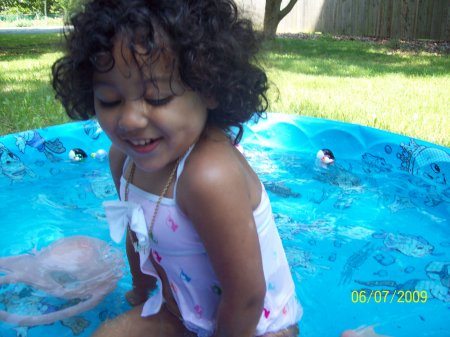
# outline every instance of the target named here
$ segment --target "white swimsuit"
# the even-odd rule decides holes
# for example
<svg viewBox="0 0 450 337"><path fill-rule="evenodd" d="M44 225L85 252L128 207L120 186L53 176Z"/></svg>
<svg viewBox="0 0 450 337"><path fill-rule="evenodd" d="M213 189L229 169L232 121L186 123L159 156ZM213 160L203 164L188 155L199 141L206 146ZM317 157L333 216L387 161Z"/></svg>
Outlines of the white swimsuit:
<svg viewBox="0 0 450 337"><path fill-rule="evenodd" d="M216 315L221 295L221 287L209 260L206 250L193 225L176 203L176 192L177 182L183 171L185 161L192 149L181 159L177 172L173 199L163 197L158 211L153 230L157 243L149 239L147 226L151 220L158 197L130 184L129 189L128 201L105 201L104 205L112 239L118 243L122 240L127 224L135 232L141 246L148 247L139 252L141 269L143 273L155 276L158 281L158 287L144 304L142 316L148 316L158 313L164 300L162 293L162 283L148 255L153 254L154 259L164 270L167 275L172 292L180 310L183 322L187 329L194 332L200 337L213 335ZM263 186L260 205L253 212L261 249L264 274L267 287L263 312L257 326L256 335L262 335L268 332L274 332L288 327L298 322L302 316L303 310L296 297L294 285L283 247L273 217L270 202ZM126 180L122 175L120 185L120 198L124 200Z"/></svg>

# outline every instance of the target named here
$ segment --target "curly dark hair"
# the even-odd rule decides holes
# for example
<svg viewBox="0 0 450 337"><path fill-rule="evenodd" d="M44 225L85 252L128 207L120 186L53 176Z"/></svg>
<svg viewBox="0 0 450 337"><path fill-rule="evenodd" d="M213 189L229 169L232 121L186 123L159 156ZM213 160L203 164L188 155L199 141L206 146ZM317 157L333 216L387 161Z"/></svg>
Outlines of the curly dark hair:
<svg viewBox="0 0 450 337"><path fill-rule="evenodd" d="M239 128L234 140L237 144L242 136L244 123L253 117L260 118L268 106L266 94L268 87L267 76L258 63L256 58L261 41L260 35L254 30L251 21L239 16L236 4L231 0L93 0L86 4L83 11L73 16L70 21L72 27L66 29L66 54L52 65L53 85L56 95L72 119L82 120L94 117L93 72L102 70L95 61L95 56L101 53L111 53L114 43L114 38L121 34L127 38L128 46L136 59L137 50L135 46L144 46L148 55L153 57L166 48L159 37L167 37L169 49L175 57L181 80L188 87L206 97L213 97L218 104L216 108L208 112L208 122L228 131L233 127ZM115 64L113 59L106 72Z"/></svg>

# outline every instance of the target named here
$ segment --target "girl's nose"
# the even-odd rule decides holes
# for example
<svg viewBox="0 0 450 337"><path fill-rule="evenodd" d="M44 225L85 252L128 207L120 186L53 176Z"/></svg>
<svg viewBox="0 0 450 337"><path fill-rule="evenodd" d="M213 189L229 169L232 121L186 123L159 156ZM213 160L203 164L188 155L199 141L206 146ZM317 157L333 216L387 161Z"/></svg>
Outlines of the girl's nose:
<svg viewBox="0 0 450 337"><path fill-rule="evenodd" d="M146 127L148 123L147 114L147 107L143 100L138 99L140 100L126 101L121 108L121 112L120 117L118 124L120 129L127 132Z"/></svg>

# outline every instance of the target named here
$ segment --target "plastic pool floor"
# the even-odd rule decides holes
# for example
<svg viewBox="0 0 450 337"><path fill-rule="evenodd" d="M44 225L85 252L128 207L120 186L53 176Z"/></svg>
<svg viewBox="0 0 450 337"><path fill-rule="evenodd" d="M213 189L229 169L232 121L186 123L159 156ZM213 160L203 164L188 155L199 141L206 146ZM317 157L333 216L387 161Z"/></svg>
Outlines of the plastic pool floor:
<svg viewBox="0 0 450 337"><path fill-rule="evenodd" d="M449 337L450 294L450 150L433 144L361 126L310 118L295 117L281 114L269 114L268 119L247 127L242 143L245 155L257 172L269 192L274 212L305 312L301 324L301 336L338 336L340 331L362 325L377 325L377 332L399 337L414 336ZM88 158L80 163L68 160L68 151L81 147L87 154L109 147L109 142L96 123L91 121L65 125L0 137L0 203L3 209L0 230L0 256L18 255L40 249L61 238L76 235L92 236L110 242L108 228L101 205L102 200L116 198L106 162ZM89 336L102 321L128 309L123 299L123 293L129 289L130 277L127 271L111 294L95 308L82 314L50 325L28 328L0 322L0 336ZM0 286L0 309L29 313L33 305L38 308L43 295L24 290L26 286L9 284ZM315 163L316 152L323 148L332 149L337 162L326 169ZM110 243L123 251L123 247Z"/></svg>

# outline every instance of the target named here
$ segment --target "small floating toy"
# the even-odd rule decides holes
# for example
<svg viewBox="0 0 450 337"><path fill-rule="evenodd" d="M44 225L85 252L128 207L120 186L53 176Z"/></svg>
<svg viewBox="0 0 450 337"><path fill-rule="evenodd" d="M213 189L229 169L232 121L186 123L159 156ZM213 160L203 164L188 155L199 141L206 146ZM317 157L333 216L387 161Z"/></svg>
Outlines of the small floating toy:
<svg viewBox="0 0 450 337"><path fill-rule="evenodd" d="M81 149L77 148L73 149L69 152L69 157L72 161L76 161L76 162L80 161L84 161L87 157L87 156L86 152Z"/></svg>
<svg viewBox="0 0 450 337"><path fill-rule="evenodd" d="M331 150L327 149L322 149L317 152L316 157L317 161L321 166L325 168L329 165L332 165L335 161L335 157Z"/></svg>
<svg viewBox="0 0 450 337"><path fill-rule="evenodd" d="M98 151L91 153L91 157L100 161L103 161L107 156L107 152L105 150L101 149L98 150Z"/></svg>

